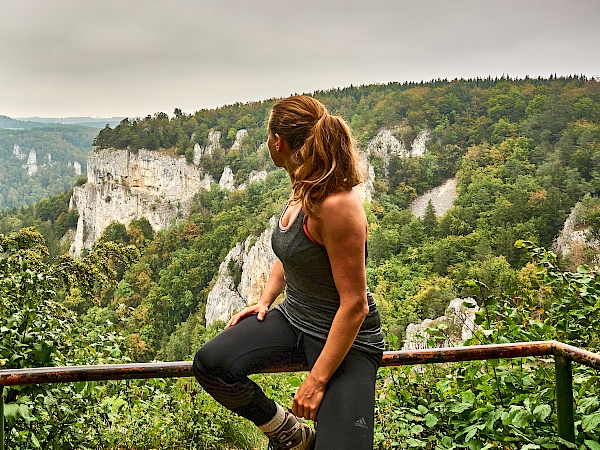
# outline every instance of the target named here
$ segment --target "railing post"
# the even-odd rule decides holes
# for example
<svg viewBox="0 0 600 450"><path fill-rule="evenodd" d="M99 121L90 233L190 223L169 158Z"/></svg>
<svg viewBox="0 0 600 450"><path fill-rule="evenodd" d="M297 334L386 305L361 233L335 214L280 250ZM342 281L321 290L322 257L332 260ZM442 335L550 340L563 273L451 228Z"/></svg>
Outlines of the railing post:
<svg viewBox="0 0 600 450"><path fill-rule="evenodd" d="M570 442L575 442L574 423L572 372L571 360L563 355L555 355L556 390L557 415L558 427L558 436L563 439ZM568 448L563 444L559 444L559 449L565 450Z"/></svg>
<svg viewBox="0 0 600 450"><path fill-rule="evenodd" d="M0 450L4 450L5 449L4 442L4 387L2 384L0 387Z"/></svg>

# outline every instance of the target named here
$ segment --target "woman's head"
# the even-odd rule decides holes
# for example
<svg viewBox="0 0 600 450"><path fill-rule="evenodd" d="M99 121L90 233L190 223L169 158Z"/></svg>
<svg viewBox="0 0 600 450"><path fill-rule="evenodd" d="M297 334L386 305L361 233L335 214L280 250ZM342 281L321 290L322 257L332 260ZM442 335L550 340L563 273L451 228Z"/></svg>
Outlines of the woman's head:
<svg viewBox="0 0 600 450"><path fill-rule="evenodd" d="M320 203L329 193L350 189L361 182L357 158L353 146L349 128L342 118L329 115L324 105L312 97L304 96L293 96L279 101L273 106L269 123L269 135L280 136L286 143L289 151L287 169L293 182L294 198L302 201L305 212L314 217Z"/></svg>

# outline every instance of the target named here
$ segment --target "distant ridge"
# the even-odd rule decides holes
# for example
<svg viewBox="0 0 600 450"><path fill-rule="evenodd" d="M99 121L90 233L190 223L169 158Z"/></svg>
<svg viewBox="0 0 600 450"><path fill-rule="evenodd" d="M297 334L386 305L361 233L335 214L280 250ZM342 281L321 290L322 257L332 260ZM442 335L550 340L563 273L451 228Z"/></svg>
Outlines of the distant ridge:
<svg viewBox="0 0 600 450"><path fill-rule="evenodd" d="M82 117L51 118L35 117L12 118L4 115L0 115L0 129L27 129L70 125L75 126L82 126L103 129L107 124L113 127L119 124L123 118L121 117L102 118Z"/></svg>

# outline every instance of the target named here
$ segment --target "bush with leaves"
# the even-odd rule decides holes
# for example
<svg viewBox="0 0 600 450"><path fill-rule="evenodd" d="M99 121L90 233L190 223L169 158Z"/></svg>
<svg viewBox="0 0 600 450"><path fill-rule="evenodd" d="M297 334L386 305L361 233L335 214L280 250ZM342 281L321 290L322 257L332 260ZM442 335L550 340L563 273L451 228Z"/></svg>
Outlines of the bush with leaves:
<svg viewBox="0 0 600 450"><path fill-rule="evenodd" d="M48 251L40 234L33 228L27 228L7 236L0 234L0 368L5 369L62 366L72 364L96 364L106 362L121 362L122 339L109 329L100 337L80 322L75 314L57 301L65 291L77 291L79 295L93 298L115 280L115 267L122 263L128 264L138 256L135 247L124 247L112 244L100 244L84 260L75 260L67 255L47 262ZM93 382L49 386L16 386L5 389L6 448L32 449L37 448L94 448L97 443L96 429L100 418L99 414L101 391Z"/></svg>
<svg viewBox="0 0 600 450"><path fill-rule="evenodd" d="M472 361L447 365L426 366L420 370L407 367L380 370L380 386L378 390L375 434L376 448L421 448L443 450L468 448L474 450L498 448L513 449L556 449L559 443L582 450L600 450L600 378L595 370L576 364L573 369L576 425L576 444L566 443L557 436L557 430L554 365L552 358L529 357L504 360ZM477 314L474 336L463 345L521 342L555 339L597 352L600 334L598 327L600 285L597 279L597 268L582 267L575 273L562 271L557 264L555 255L528 242L518 241L516 247L528 249L538 270L538 293L550 298L537 298L523 286L502 296L488 296L488 288L482 283L473 281L465 284L465 291L476 298L482 308ZM550 305L547 310L541 309L544 304ZM429 330L435 340L435 330Z"/></svg>

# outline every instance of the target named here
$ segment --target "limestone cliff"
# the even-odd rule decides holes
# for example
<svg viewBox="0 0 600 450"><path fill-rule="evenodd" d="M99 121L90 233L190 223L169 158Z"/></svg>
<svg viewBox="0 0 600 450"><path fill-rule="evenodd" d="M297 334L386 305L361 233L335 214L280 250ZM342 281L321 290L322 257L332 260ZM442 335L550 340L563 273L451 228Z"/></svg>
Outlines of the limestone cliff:
<svg viewBox="0 0 600 450"><path fill-rule="evenodd" d="M132 220L146 217L155 231L166 227L174 220L187 218L193 196L201 189L210 189L210 185L216 181L204 172L201 165L203 156L210 157L220 146L220 131L210 130L207 139L207 145L202 147L197 143L194 148L193 164L188 164L183 156L174 156L166 152L142 150L137 151L109 149L90 152L87 167L87 184L75 188L70 204L70 208L76 208L79 214L79 219L75 238L70 248L72 254L79 256L84 248L90 249L106 228L115 221L126 225ZM218 182L220 187L227 190L244 189L247 184L266 179L266 171L251 171L246 182L235 187L234 174L230 167L226 165ZM247 130L242 129L237 132L233 148L240 148L248 134ZM25 157L16 145L12 153L19 158ZM81 170L81 165L76 162L72 164L76 172ZM35 152L28 167L35 166Z"/></svg>
<svg viewBox="0 0 600 450"><path fill-rule="evenodd" d="M236 135L234 143L233 143L231 148L234 149L240 149L243 141L248 135L248 131L245 129L241 129L236 132Z"/></svg>
<svg viewBox="0 0 600 450"><path fill-rule="evenodd" d="M100 236L106 227L114 221L127 224L133 219L146 217L155 231L168 226L173 219L187 216L193 195L201 189L208 189L212 180L199 166L187 164L184 157L174 157L155 151L142 150L136 152L125 150L114 150L94 151L89 155L87 167L87 184L74 188L72 203L79 213L79 218L75 240L71 247L71 253L78 256L85 247L89 249Z"/></svg>
<svg viewBox="0 0 600 450"><path fill-rule="evenodd" d="M257 302L265 285L276 257L271 248L271 237L273 228L276 224L276 219L272 218L268 227L253 244L253 237L248 237L244 243L238 243L228 254L220 266L219 273L212 289L208 296L205 313L206 324L208 325L218 320L227 321L235 311L240 311L243 307Z"/></svg>

